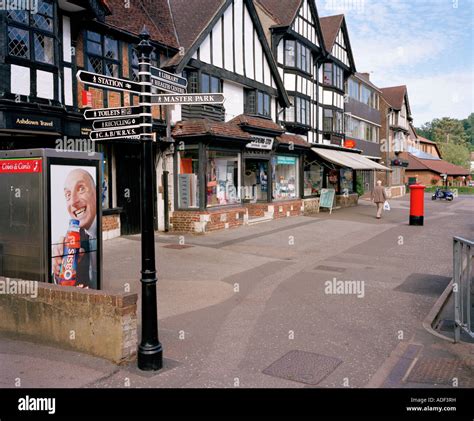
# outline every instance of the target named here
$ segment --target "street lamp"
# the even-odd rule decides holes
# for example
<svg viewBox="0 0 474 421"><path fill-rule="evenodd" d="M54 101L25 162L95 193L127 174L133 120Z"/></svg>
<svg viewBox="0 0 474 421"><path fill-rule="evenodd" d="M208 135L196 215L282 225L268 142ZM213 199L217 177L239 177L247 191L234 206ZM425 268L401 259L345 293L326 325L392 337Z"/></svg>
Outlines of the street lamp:
<svg viewBox="0 0 474 421"><path fill-rule="evenodd" d="M138 349L137 358L138 368L147 371L155 371L161 369L163 365L163 350L158 338L157 300L156 291L157 275L156 277L153 202L153 171L154 167L153 150L153 143L151 103L151 81L150 56L154 48L150 42L150 35L144 26L137 49L139 56L139 80L141 84L140 103L142 119L141 123L144 127L144 134L141 138L142 153L141 162L141 254L142 263L141 278L142 306L141 310L142 318L142 336Z"/></svg>

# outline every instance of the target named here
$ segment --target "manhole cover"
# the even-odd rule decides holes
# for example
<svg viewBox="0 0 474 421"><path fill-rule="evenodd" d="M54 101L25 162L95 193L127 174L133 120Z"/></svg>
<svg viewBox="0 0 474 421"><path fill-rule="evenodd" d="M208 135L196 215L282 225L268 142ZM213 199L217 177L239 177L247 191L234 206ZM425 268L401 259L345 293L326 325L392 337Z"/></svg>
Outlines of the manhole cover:
<svg viewBox="0 0 474 421"><path fill-rule="evenodd" d="M440 384L453 386L454 379L458 379L459 386L464 387L470 386L465 383L469 381L468 379L463 382L462 378L466 378L468 368L463 365L462 361L445 358L435 358L423 357L418 360L407 378L407 382L421 383L434 385L436 384Z"/></svg>
<svg viewBox="0 0 474 421"><path fill-rule="evenodd" d="M262 371L263 373L269 375L311 385L316 385L337 368L343 361L340 359L319 354L296 350L289 352Z"/></svg>
<svg viewBox="0 0 474 421"><path fill-rule="evenodd" d="M320 265L314 268L316 270L320 270L325 271L342 273L346 271L346 268L340 267L328 266L324 265Z"/></svg>
<svg viewBox="0 0 474 421"><path fill-rule="evenodd" d="M413 273L407 277L403 283L394 289L396 291L425 295L429 295L438 297L445 290L451 279L450 277L429 274Z"/></svg>
<svg viewBox="0 0 474 421"><path fill-rule="evenodd" d="M185 245L175 244L171 244L169 245L163 246L163 248L176 249L178 250L183 249L194 247L191 245Z"/></svg>

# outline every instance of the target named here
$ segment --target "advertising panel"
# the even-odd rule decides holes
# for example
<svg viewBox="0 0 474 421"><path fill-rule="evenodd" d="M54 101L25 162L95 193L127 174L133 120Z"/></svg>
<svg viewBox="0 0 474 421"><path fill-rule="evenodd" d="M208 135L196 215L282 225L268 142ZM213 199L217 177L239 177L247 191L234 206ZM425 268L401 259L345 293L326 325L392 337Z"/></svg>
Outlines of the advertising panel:
<svg viewBox="0 0 474 421"><path fill-rule="evenodd" d="M97 261L97 247L98 243L97 226L97 219L99 198L97 192L97 171L96 166L80 165L69 165L51 164L50 169L50 213L51 262L51 274L54 283L59 285L98 289L99 285Z"/></svg>

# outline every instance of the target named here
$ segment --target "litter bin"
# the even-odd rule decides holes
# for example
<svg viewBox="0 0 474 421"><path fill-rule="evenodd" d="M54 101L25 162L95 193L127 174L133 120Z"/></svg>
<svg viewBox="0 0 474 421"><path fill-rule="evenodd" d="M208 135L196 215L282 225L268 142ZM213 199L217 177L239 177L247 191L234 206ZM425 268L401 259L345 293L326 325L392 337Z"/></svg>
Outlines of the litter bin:
<svg viewBox="0 0 474 421"><path fill-rule="evenodd" d="M420 184L413 184L409 186L410 188L410 208L409 225L423 226L424 222L424 191L426 187Z"/></svg>
<svg viewBox="0 0 474 421"><path fill-rule="evenodd" d="M102 153L62 152L51 149L29 150L0 151L0 234L0 276L45 282L58 283L58 276L53 276L64 266L69 254L62 238L66 237L71 224L78 227L78 239L80 238L79 260L76 267L77 285L100 290L102 266L101 196L102 176Z"/></svg>

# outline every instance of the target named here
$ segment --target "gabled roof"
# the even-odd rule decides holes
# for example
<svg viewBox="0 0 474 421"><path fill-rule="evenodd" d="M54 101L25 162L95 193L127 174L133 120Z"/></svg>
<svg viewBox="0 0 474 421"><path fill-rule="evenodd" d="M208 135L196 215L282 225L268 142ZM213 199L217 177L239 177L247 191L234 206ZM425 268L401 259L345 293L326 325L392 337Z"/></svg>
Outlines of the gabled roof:
<svg viewBox="0 0 474 421"><path fill-rule="evenodd" d="M440 159L422 159L417 157L410 153L404 152L399 155L408 161L408 166L405 170L424 171L429 171L434 172L440 174L446 174L449 176L467 176L470 174L468 170L464 168Z"/></svg>
<svg viewBox="0 0 474 421"><path fill-rule="evenodd" d="M344 14L339 14L341 15L328 16L320 18L320 23L324 39L324 43L327 51L331 52L344 19Z"/></svg>
<svg viewBox="0 0 474 421"><path fill-rule="evenodd" d="M345 36L346 48L351 69L355 72L356 68L351 46L347 27L344 15L340 14L341 15L328 16L320 18L320 24L324 41L325 48L329 54L330 54L336 41L338 33L341 29Z"/></svg>
<svg viewBox="0 0 474 421"><path fill-rule="evenodd" d="M256 0L268 14L272 16L275 21L278 25L286 26L290 26L293 22L300 7L302 3L302 0Z"/></svg>
<svg viewBox="0 0 474 421"><path fill-rule="evenodd" d="M172 48L179 49L179 44L176 35L169 7L167 0L139 0L131 1L128 8L124 6L123 0L107 0L109 6L112 14L106 17L106 23L111 26L128 32L134 35L139 35L144 25L150 34L151 40Z"/></svg>
<svg viewBox="0 0 474 421"><path fill-rule="evenodd" d="M179 43L184 48L185 54L179 52L164 64L164 67L173 68L176 73L181 73L200 45L213 29L216 22L222 17L224 13L232 4L232 0L206 0L204 8L203 2L195 0L168 0L170 5ZM261 44L265 56L278 89L280 102L285 106L290 106L290 101L282 80L274 57L268 44L260 21L257 14L253 0L243 0L243 5L247 8Z"/></svg>
<svg viewBox="0 0 474 421"><path fill-rule="evenodd" d="M389 87L380 89L383 97L386 101L393 109L397 110L401 110L405 97L407 94L407 88L405 84L401 86Z"/></svg>

